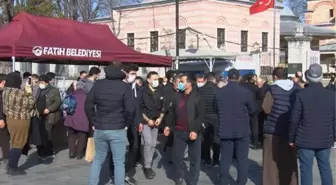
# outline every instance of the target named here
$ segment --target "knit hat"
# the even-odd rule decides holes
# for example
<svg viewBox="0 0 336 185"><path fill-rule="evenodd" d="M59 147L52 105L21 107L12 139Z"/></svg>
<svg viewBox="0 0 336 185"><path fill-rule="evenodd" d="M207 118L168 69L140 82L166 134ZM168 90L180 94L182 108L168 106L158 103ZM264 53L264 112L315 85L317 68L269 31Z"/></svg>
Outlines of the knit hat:
<svg viewBox="0 0 336 185"><path fill-rule="evenodd" d="M21 85L22 81L20 74L19 74L16 72L12 72L10 73L6 76L6 80L5 87L16 88L18 88L19 89Z"/></svg>
<svg viewBox="0 0 336 185"><path fill-rule="evenodd" d="M46 83L49 83L50 79L49 76L45 75L41 75L40 77L40 81L42 81Z"/></svg>
<svg viewBox="0 0 336 185"><path fill-rule="evenodd" d="M84 90L85 86L85 81L84 80L80 80L76 82L76 90Z"/></svg>
<svg viewBox="0 0 336 185"><path fill-rule="evenodd" d="M321 82L321 81L323 77L323 73L321 65L315 63L310 65L308 70L306 71L305 76L308 81L312 83L316 83Z"/></svg>

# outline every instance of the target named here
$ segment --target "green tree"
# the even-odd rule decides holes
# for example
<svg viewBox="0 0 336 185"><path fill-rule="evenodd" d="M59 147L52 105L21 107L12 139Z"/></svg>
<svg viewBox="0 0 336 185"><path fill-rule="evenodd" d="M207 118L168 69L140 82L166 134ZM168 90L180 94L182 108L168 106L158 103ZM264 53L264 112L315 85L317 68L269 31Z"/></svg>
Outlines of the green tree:
<svg viewBox="0 0 336 185"><path fill-rule="evenodd" d="M50 16L50 17L55 15L54 12L56 6L55 5L52 1L53 0L28 0L26 1L17 1L15 8L15 12L17 13L21 11L24 11L31 14L41 16Z"/></svg>

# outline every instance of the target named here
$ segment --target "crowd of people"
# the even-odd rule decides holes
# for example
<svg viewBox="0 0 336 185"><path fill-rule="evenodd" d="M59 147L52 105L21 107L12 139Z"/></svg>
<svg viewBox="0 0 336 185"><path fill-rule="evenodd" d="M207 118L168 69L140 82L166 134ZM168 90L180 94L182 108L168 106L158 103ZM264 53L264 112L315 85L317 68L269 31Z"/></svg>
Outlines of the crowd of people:
<svg viewBox="0 0 336 185"><path fill-rule="evenodd" d="M248 174L248 156L250 148L254 150L263 149L263 185L299 185L297 158L300 164L301 185L313 185L313 160L316 156L323 185L333 185L332 170L330 164L330 151L336 140L335 119L335 83L333 79L325 89L321 82L323 75L321 66L313 63L303 75L300 71L291 79L287 79L285 68L278 67L273 70L272 81L268 81L254 74L240 75L239 70L231 69L226 79L213 73L192 76L187 73L168 71L164 78L160 78L158 73L154 71L148 73L145 80L137 76L138 66L114 63L104 68L105 78L97 80L100 76L101 70L95 67L91 68L88 74L84 70L67 91L67 101L61 99L59 90L54 85L55 74L51 73L40 76L24 73L22 79L19 72L15 72L0 76L1 102L0 141L4 159L8 159L7 175L23 175L27 173L18 167L18 162L22 153L26 153L31 143L36 145L39 159L44 160L55 156L51 137L54 125L64 119L68 135L69 158L83 159L88 137L93 137L95 146L95 156L91 166L88 185L98 185L104 161L109 160L111 184L120 185L128 184L133 185L137 184L134 174L137 165L142 164L144 176L148 179L154 179L156 174L152 167L159 133L165 136L165 148L169 163L174 165L176 175L175 184L182 185L185 181L191 185L198 185L201 166L219 166L219 182L223 185L229 184L229 170L233 159L237 161L237 184L242 185L247 184ZM185 174L184 162L186 149L190 164L189 173ZM71 103L71 99L75 105L72 109L64 107L64 102ZM129 146L127 150L127 139Z"/></svg>

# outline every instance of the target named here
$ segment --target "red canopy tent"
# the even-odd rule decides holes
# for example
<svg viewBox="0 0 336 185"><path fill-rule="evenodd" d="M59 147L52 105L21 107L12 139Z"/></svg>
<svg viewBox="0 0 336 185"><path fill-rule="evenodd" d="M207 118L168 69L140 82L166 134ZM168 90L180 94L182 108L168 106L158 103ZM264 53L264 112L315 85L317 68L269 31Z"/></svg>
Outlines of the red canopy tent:
<svg viewBox="0 0 336 185"><path fill-rule="evenodd" d="M125 63L135 63L146 66L171 66L172 58L168 57L154 55L137 52L121 42L118 38L114 36L110 29L107 25L89 24L79 22L71 20L34 16L27 13L21 12L14 18L10 24L0 30L0 59L8 59L12 58L15 63L15 58L22 61L43 62L56 64L61 63L83 64L92 63L107 64L110 62L117 61Z"/></svg>

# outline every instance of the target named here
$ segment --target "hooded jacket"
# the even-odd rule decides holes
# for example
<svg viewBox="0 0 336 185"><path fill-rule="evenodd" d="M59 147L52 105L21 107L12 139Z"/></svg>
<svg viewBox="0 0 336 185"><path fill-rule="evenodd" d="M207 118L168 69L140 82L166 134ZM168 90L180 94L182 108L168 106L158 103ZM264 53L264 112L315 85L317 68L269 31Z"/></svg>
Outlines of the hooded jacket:
<svg viewBox="0 0 336 185"><path fill-rule="evenodd" d="M264 133L269 134L280 136L285 136L287 139L288 133L290 112L293 105L295 101L295 96L299 89L294 85L293 81L289 80L278 80L270 85L270 91L266 95L262 107L265 113L268 114L264 124Z"/></svg>
<svg viewBox="0 0 336 185"><path fill-rule="evenodd" d="M101 80L96 81L88 95L85 102L85 111L89 121L96 129L101 130L115 130L124 129L128 125L132 124L134 120L134 114L135 110L134 99L132 96L132 91L129 85L122 81L126 75L118 68L114 66L108 66L105 68L106 78Z"/></svg>

